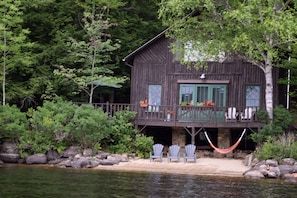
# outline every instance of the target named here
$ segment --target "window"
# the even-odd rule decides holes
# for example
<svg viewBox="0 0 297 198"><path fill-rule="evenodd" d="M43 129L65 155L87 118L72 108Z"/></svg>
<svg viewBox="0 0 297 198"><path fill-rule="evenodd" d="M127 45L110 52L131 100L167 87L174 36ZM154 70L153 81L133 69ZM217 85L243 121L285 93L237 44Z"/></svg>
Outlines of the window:
<svg viewBox="0 0 297 198"><path fill-rule="evenodd" d="M225 106L226 104L226 85L216 84L180 84L180 104L204 105L207 101L211 101L215 103L216 106Z"/></svg>
<svg viewBox="0 0 297 198"><path fill-rule="evenodd" d="M185 85L181 87L181 99L182 103L187 104L189 104L193 99L193 86L189 85L190 86Z"/></svg>
<svg viewBox="0 0 297 198"><path fill-rule="evenodd" d="M161 104L161 93L162 87L161 85L151 84L150 86L149 84L148 91L149 91L148 96L148 103L149 105L153 105L160 106Z"/></svg>
<svg viewBox="0 0 297 198"><path fill-rule="evenodd" d="M260 107L260 86L256 85L248 85L250 86L246 86L246 106L259 107Z"/></svg>
<svg viewBox="0 0 297 198"><path fill-rule="evenodd" d="M195 62L199 60L200 61L217 61L221 62L224 61L225 57L225 53L221 52L219 52L217 57L209 54L209 55L203 50L208 47L206 46L209 45L213 45L210 41L209 44L205 44L204 46L200 46L202 45L198 43L195 44L193 41L188 41L184 46L184 60L187 61Z"/></svg>

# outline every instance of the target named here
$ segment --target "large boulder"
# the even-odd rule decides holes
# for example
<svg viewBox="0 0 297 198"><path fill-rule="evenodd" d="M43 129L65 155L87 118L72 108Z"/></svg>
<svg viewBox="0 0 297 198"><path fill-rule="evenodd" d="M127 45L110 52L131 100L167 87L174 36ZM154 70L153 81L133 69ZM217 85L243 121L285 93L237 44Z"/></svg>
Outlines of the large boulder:
<svg viewBox="0 0 297 198"><path fill-rule="evenodd" d="M243 174L245 178L260 179L265 178L264 175L258 170L252 169L247 171Z"/></svg>
<svg viewBox="0 0 297 198"><path fill-rule="evenodd" d="M281 160L280 164L283 165L294 165L296 161L295 159L291 158L285 158Z"/></svg>
<svg viewBox="0 0 297 198"><path fill-rule="evenodd" d="M45 154L33 154L35 155L28 156L26 160L26 164L46 164L47 162L47 158Z"/></svg>
<svg viewBox="0 0 297 198"><path fill-rule="evenodd" d="M17 144L13 142L8 141L3 143L0 146L0 160L6 163L18 163L19 159L21 159L21 158L18 151Z"/></svg>
<svg viewBox="0 0 297 198"><path fill-rule="evenodd" d="M80 153L80 149L81 151L80 147L76 146L72 146L68 148L63 151L61 155L63 158L73 157L79 153Z"/></svg>
<svg viewBox="0 0 297 198"><path fill-rule="evenodd" d="M284 175L293 173L294 167L295 166L290 165L286 164L288 165L279 165L280 172L280 176L283 177Z"/></svg>
<svg viewBox="0 0 297 198"><path fill-rule="evenodd" d="M82 157L78 159L73 161L71 164L71 167L74 168L90 168L91 166L90 160L88 158Z"/></svg>
<svg viewBox="0 0 297 198"><path fill-rule="evenodd" d="M59 156L58 152L54 150L49 150L46 154L47 160L50 161L57 159Z"/></svg>
<svg viewBox="0 0 297 198"><path fill-rule="evenodd" d="M58 167L63 168L71 167L72 163L73 162L69 159L64 159L66 160L63 160L55 165Z"/></svg>

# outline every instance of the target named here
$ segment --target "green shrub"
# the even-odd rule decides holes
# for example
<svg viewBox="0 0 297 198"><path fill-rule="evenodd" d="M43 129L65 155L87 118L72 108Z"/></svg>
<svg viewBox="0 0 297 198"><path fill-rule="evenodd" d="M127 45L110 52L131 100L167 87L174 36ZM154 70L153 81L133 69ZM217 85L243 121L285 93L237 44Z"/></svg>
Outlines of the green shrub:
<svg viewBox="0 0 297 198"><path fill-rule="evenodd" d="M138 157L143 158L148 158L149 156L149 152L151 151L154 142L152 137L148 137L142 134L137 134L136 137L134 145L134 151L137 155Z"/></svg>
<svg viewBox="0 0 297 198"><path fill-rule="evenodd" d="M104 140L104 144L108 146L109 151L115 153L123 153L132 152L133 145L137 131L131 121L135 118L136 113L135 112L127 111L119 111L115 112L114 116L110 117L110 132L109 137Z"/></svg>
<svg viewBox="0 0 297 198"><path fill-rule="evenodd" d="M268 138L268 139L256 152L256 157L257 157L262 160L271 159L275 159L279 161L284 158L292 158L297 159L296 148L297 150L297 143L295 140L295 135L291 133L287 133L289 134L284 134L280 135L276 138Z"/></svg>
<svg viewBox="0 0 297 198"><path fill-rule="evenodd" d="M96 149L103 139L108 137L111 131L111 127L109 123L108 116L101 108L94 109L93 105L88 104L86 105L81 105L75 110L74 115L72 119L66 127L71 139L71 143L80 145L83 148L91 148Z"/></svg>
<svg viewBox="0 0 297 198"><path fill-rule="evenodd" d="M69 123L71 121L77 106L69 102L60 101L56 102L45 102L43 106L37 108L37 110L28 112L30 116L31 131L25 133L20 137L19 150L23 156L33 154L40 153L44 153L51 149L58 150L56 151L61 152L65 147L70 145L68 140L69 135L65 128Z"/></svg>
<svg viewBox="0 0 297 198"><path fill-rule="evenodd" d="M26 114L22 112L14 105L12 106L6 105L4 106L0 106L0 139L15 141L18 141L19 137L28 130L28 121L26 117Z"/></svg>
<svg viewBox="0 0 297 198"><path fill-rule="evenodd" d="M269 136L270 137L276 137L281 134L285 132L285 131L293 121L292 116L289 111L282 106L278 106L274 109L274 113L273 122L271 123L266 124L259 132L251 134L251 139L256 142L260 145L267 141ZM261 112L258 116L259 117L260 116L262 120L262 121L266 119L267 122L267 116L265 112Z"/></svg>

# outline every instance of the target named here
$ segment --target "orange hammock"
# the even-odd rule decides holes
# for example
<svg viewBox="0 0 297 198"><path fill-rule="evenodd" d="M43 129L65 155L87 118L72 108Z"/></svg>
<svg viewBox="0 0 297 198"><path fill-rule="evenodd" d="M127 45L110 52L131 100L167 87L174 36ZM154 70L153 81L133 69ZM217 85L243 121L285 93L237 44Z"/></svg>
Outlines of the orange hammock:
<svg viewBox="0 0 297 198"><path fill-rule="evenodd" d="M206 131L204 131L204 133L210 145L213 149L219 153L224 154L226 154L234 150L239 144L242 138L246 131L246 129L244 129L240 137L235 144L230 147L225 149L221 149L214 146L212 142L210 140Z"/></svg>

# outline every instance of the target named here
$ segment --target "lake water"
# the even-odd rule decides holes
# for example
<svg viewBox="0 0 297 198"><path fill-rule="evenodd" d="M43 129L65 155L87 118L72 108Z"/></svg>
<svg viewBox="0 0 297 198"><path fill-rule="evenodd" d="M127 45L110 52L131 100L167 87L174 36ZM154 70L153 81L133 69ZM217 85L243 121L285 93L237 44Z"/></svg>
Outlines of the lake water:
<svg viewBox="0 0 297 198"><path fill-rule="evenodd" d="M281 180L258 180L229 177L219 177L170 174L131 172L108 171L84 169L63 169L51 167L30 166L22 165L6 165L0 168L0 198L7 198L73 198L102 198L106 197L110 198L129 197L149 197L153 198L174 197L208 197L213 198L220 197L239 197L243 198L252 197L262 198L297 197L297 183L285 182Z"/></svg>

